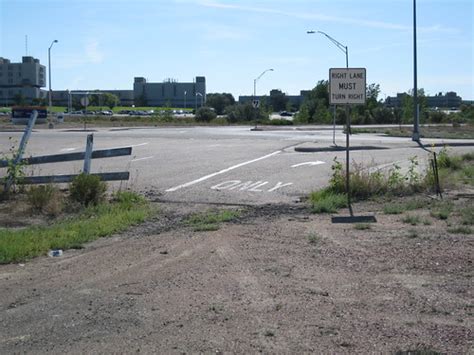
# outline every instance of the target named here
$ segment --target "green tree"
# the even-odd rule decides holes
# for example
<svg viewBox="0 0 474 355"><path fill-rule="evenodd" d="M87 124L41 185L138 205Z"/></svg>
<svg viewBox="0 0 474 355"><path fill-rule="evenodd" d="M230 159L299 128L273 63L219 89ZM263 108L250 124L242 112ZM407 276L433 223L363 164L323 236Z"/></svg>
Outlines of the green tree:
<svg viewBox="0 0 474 355"><path fill-rule="evenodd" d="M366 89L366 108L369 110L373 110L376 108L381 106L381 104L378 99L378 97L380 93L380 85L378 84L373 83L369 85L368 85Z"/></svg>
<svg viewBox="0 0 474 355"><path fill-rule="evenodd" d="M312 123L310 122L319 123L325 123L330 122L331 118L331 114L329 110L329 102L328 81L322 80L317 83L316 87L311 90L306 96L301 106L298 121Z"/></svg>
<svg viewBox="0 0 474 355"><path fill-rule="evenodd" d="M217 117L217 116L213 108L207 107L201 107L197 109L195 116L195 120L198 122L209 122L213 119Z"/></svg>
<svg viewBox="0 0 474 355"><path fill-rule="evenodd" d="M26 105L26 100L25 96L21 93L18 93L13 96L13 100L14 104L18 106L22 106Z"/></svg>
<svg viewBox="0 0 474 355"><path fill-rule="evenodd" d="M106 93L102 94L102 103L106 106L110 108L111 110L116 106L118 105L119 101L119 99L117 95L109 93Z"/></svg>
<svg viewBox="0 0 474 355"><path fill-rule="evenodd" d="M265 115L260 110L256 110L249 102L245 104L238 104L230 106L225 109L225 113L229 122L231 123L242 122L251 122L264 119Z"/></svg>
<svg viewBox="0 0 474 355"><path fill-rule="evenodd" d="M230 106L235 104L235 100L232 94L228 93L212 93L206 95L206 106L208 106L214 108L216 113L219 115L223 114L226 107Z"/></svg>

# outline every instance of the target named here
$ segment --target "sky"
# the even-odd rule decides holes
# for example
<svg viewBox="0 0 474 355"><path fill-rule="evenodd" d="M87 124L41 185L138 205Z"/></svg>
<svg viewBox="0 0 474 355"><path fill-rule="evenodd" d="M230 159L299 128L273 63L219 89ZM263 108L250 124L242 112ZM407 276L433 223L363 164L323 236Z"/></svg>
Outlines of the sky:
<svg viewBox="0 0 474 355"><path fill-rule="evenodd" d="M279 89L291 96L315 87L319 80L328 80L329 68L345 67L345 54L321 34L307 34L308 30L322 31L348 47L349 66L367 69L367 84L380 83L380 99L413 89L413 0L407 0L160 0L0 0L0 56L18 63L25 54L39 59L42 64L48 66L48 48L54 39L59 41L51 48L52 90L132 89L134 77L145 77L150 82L161 82L168 78L183 82L192 82L196 76L206 76L207 93L228 92L235 96L252 94L254 81L263 71L272 68L257 81L257 95L266 95L272 89ZM465 100L474 100L474 24L474 0L417 0L418 86L430 95L454 90Z"/></svg>

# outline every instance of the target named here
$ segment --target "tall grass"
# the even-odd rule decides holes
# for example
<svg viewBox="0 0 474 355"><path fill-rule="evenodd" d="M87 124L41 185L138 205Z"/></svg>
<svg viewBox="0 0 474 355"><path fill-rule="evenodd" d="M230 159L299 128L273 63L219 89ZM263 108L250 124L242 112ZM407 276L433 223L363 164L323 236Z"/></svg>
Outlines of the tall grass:
<svg viewBox="0 0 474 355"><path fill-rule="evenodd" d="M31 227L18 230L0 229L0 263L8 263L22 261L37 256L46 254L51 249L64 249L75 248L87 242L124 230L130 226L144 221L150 213L149 206L143 202L135 202L117 200L111 203L104 203L86 208L78 217L71 218L46 227Z"/></svg>

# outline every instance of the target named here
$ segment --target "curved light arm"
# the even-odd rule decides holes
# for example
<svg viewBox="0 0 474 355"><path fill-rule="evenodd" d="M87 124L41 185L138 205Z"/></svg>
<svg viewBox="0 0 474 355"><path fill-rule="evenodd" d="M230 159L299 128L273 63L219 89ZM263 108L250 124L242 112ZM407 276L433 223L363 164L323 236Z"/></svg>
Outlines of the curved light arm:
<svg viewBox="0 0 474 355"><path fill-rule="evenodd" d="M274 71L274 69L268 69L264 71L254 80L257 81L267 72L270 71Z"/></svg>
<svg viewBox="0 0 474 355"><path fill-rule="evenodd" d="M342 44L338 41L326 33L322 31L317 31L311 30L306 32L308 33L306 34L311 34L318 33L323 35L327 38L343 52L345 53L346 57L346 66L348 69L348 47Z"/></svg>
<svg viewBox="0 0 474 355"><path fill-rule="evenodd" d="M54 44L54 43L58 43L58 40L53 40L49 48L49 51L51 49Z"/></svg>

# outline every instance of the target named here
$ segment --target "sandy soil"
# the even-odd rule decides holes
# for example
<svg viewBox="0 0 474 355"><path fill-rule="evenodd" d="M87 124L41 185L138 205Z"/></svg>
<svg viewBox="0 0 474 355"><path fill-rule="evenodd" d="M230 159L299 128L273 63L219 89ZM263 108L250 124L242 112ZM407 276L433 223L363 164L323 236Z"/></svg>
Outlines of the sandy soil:
<svg viewBox="0 0 474 355"><path fill-rule="evenodd" d="M200 205L160 204L161 212L156 218L127 232L86 245L84 249L66 251L62 257L41 257L22 264L0 265L0 353L218 353L225 352L248 353L389 353L421 349L453 354L473 353L473 235L449 234L445 222L430 218L426 211L414 211L430 219L431 225L408 226L400 221L402 216L377 214L378 222L368 230L356 230L353 225L331 223L330 216L310 214L301 204L247 208L237 222L223 224L217 232L196 232L182 221L191 212L210 208ZM356 214L378 211L380 206L370 203L356 204ZM473 200L459 200L465 205Z"/></svg>

